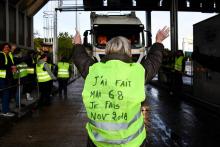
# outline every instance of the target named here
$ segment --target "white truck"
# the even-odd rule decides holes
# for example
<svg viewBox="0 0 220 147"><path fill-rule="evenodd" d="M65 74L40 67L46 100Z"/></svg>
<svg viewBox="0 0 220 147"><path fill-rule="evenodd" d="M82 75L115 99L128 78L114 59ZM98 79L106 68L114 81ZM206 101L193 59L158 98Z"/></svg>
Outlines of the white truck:
<svg viewBox="0 0 220 147"><path fill-rule="evenodd" d="M95 12L91 12L90 18L91 20L91 30L87 30L84 34L84 36L87 42L87 39L88 31L90 31L91 37L91 44L93 48L93 56L97 57L98 62L105 54L105 46L107 41L116 36L123 36L130 40L131 42L131 46L133 61L136 62L140 62L146 53L145 48L145 43L144 26L141 22L139 18L137 18L134 12L128 13L130 14L120 15L106 15L96 14Z"/></svg>

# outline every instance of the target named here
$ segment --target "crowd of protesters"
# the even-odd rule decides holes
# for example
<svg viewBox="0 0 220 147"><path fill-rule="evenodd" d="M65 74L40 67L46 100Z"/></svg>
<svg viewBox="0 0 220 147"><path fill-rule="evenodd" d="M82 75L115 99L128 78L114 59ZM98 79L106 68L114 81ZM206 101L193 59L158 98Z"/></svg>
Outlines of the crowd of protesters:
<svg viewBox="0 0 220 147"><path fill-rule="evenodd" d="M185 68L185 64L187 57L185 57L182 50L178 50L174 52L167 49L163 50L163 58L162 62L158 76L160 82L165 84L169 86L169 91L170 95L172 95L180 93L181 90L183 85L183 81L182 78L185 74L186 73Z"/></svg>
<svg viewBox="0 0 220 147"><path fill-rule="evenodd" d="M0 116L5 117L13 117L17 113L16 109L21 109L19 108L25 107L32 102L37 102L37 108L50 104L52 99L51 94L52 96L53 81L59 81L59 95L62 99L62 91L64 91L64 97L67 98L67 85L68 81L71 77L71 65L68 60L63 57L61 59L56 65L52 63L52 59L50 55L47 51L37 51L28 49L24 49L18 48L15 44L3 43L0 48L0 105L1 103L0 112ZM39 98L37 93L39 90Z"/></svg>
<svg viewBox="0 0 220 147"><path fill-rule="evenodd" d="M164 50L163 42L169 35L169 28L165 27L161 30L159 30L156 36L156 42L152 45L150 50L146 57L142 59L141 63L136 63L132 62L132 56L130 42L127 38L120 36L112 38L106 45L106 56L103 57L100 62L93 56L91 46L82 43L78 30L73 40L75 44L73 51L73 60L81 75L86 80L82 94L83 100L89 120L87 124L88 139L87 146L91 147L100 146L109 146L121 144L128 146L145 146L146 138L146 132L145 128L147 125L146 120L148 116L147 111L148 106L144 104L146 95L144 85L152 79L157 73L160 68L167 73L167 82L170 86L170 94L181 90L182 80L182 75L184 72L184 57L183 52L179 50L174 53ZM22 53L21 49L17 48L14 44L5 43L1 45L0 58L0 93L2 106L0 115L6 117L11 117L16 114L10 108L10 102L14 99L16 107L21 108L24 104L20 103L23 95L27 101L31 101L35 99L32 93L35 87L38 87L40 94L37 104L37 108L50 105L52 100L52 90L54 81L58 81L59 87L58 89L59 97L67 99L67 88L68 82L71 77L72 70L69 61L65 56L61 56L59 61L55 66L47 52L39 53L33 50L27 50L26 54ZM112 114L112 116L107 119L100 120L92 114L96 113L106 117ZM107 103L118 104L113 107L114 112L112 113L110 105ZM96 109L93 103L97 103L97 105L106 105ZM117 120L113 117L117 114L121 115ZM94 95L93 92L95 88L99 93ZM114 95L112 91L118 91ZM114 74L116 70L118 74ZM92 133L96 130L96 134ZM114 134L115 138L111 136ZM112 81L116 81L114 84Z"/></svg>

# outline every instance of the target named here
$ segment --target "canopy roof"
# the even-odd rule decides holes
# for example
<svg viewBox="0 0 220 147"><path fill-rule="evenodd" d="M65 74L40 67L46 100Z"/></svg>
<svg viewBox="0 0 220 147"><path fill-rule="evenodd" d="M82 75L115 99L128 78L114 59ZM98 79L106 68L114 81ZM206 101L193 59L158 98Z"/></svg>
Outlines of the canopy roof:
<svg viewBox="0 0 220 147"><path fill-rule="evenodd" d="M32 16L36 14L49 0L8 0L10 5L12 5L20 8L18 9L21 11L26 11L28 16Z"/></svg>
<svg viewBox="0 0 220 147"><path fill-rule="evenodd" d="M72 7L67 8L66 10L70 9L70 10L74 11L75 10L96 11L123 10L132 10L153 11L169 11L171 10L172 0L106 0L108 1L100 0L77 0L81 5L76 5ZM185 11L204 12L215 12L219 13L220 11L220 0L175 0L178 1L178 11ZM19 6L20 10L27 10L27 14L28 16L32 16L36 14L49 0L8 0L10 4L17 6ZM60 0L64 2L66 1L64 0ZM75 0L71 0L74 2Z"/></svg>
<svg viewBox="0 0 220 147"><path fill-rule="evenodd" d="M135 0L108 0L107 3L103 3L103 0L83 0L84 8L86 10L92 11L105 10L135 10L154 11L167 11L171 10L171 6L172 0L136 0L136 2L133 1ZM178 0L178 10L181 11L189 11L208 12L219 12L220 10L220 1L218 0Z"/></svg>

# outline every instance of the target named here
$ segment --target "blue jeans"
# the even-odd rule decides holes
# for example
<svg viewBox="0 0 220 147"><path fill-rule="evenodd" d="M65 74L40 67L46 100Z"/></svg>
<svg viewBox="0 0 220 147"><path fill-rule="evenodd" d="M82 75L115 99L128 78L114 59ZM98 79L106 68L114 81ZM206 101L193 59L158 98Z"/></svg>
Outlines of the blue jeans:
<svg viewBox="0 0 220 147"><path fill-rule="evenodd" d="M0 96L2 97L2 112L5 113L9 112L9 89L6 89L0 92ZM3 89L8 87L9 85L7 80L2 78L0 78L0 89Z"/></svg>

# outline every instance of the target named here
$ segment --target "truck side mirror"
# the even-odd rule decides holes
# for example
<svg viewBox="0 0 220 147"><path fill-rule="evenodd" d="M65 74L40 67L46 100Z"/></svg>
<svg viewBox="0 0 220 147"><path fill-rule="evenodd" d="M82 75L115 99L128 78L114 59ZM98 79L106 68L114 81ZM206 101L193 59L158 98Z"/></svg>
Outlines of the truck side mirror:
<svg viewBox="0 0 220 147"><path fill-rule="evenodd" d="M88 44L88 32L91 30L86 30L83 34L84 38L83 37L83 42L84 46L86 44Z"/></svg>

